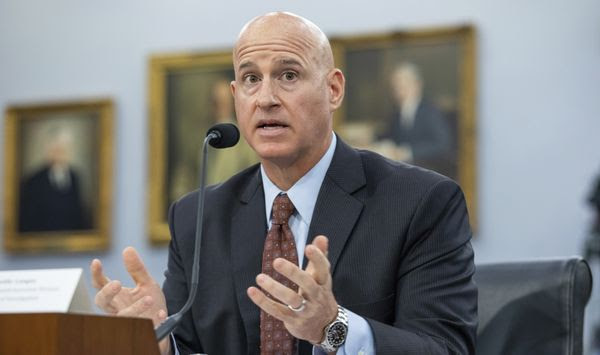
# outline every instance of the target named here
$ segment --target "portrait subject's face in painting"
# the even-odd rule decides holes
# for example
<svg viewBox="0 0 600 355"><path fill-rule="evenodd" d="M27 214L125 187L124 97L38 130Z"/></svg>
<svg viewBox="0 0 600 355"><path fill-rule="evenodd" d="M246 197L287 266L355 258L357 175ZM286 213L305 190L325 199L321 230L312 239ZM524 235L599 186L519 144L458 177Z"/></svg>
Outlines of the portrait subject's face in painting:
<svg viewBox="0 0 600 355"><path fill-rule="evenodd" d="M392 94L397 103L402 104L406 102L417 101L421 98L422 92L422 80L417 67L411 63L403 63L396 67L392 72L390 81L391 81Z"/></svg>
<svg viewBox="0 0 600 355"><path fill-rule="evenodd" d="M68 166L72 158L73 140L71 132L66 129L60 129L50 133L46 148L46 156L47 160L50 165L64 167Z"/></svg>

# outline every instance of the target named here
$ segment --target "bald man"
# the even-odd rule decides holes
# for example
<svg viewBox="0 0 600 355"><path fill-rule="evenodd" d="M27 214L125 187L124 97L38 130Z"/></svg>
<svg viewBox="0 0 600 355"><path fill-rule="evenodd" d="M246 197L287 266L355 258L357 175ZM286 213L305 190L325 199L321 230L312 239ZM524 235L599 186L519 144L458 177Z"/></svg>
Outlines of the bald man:
<svg viewBox="0 0 600 355"><path fill-rule="evenodd" d="M233 50L235 78L231 85L238 122L244 138L260 158L260 163L207 190L198 295L192 308L169 341L161 342L161 352L224 354L299 354L322 353L354 354L468 354L474 352L477 289L472 281L474 269L467 212L462 192L453 181L432 172L388 160L376 154L350 148L333 133L333 113L343 102L345 78L334 66L330 45L322 30L307 20L289 13L272 13L252 19L242 30ZM149 276L134 249L124 250L124 263L138 285L132 290L103 276L100 261L94 260L91 267L98 292L95 302L108 312L119 315L137 315L152 318L156 324L184 306L190 285L198 192L190 193L172 205L168 216L172 237L163 293Z"/></svg>

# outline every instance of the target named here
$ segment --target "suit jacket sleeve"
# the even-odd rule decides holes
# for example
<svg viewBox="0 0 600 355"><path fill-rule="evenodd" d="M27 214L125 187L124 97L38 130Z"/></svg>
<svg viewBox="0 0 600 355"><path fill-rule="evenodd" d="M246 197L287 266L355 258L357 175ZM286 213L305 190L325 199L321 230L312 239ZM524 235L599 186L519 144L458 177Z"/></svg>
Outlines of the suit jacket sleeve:
<svg viewBox="0 0 600 355"><path fill-rule="evenodd" d="M188 285L192 275L188 275L181 256L180 247L175 236L175 225L177 222L175 219L175 210L177 207L177 201L170 207L168 217L169 225L172 238L169 245L169 250L168 267L165 273L165 281L163 285L163 290L167 303L168 315L176 313L184 306L189 294ZM177 345L177 348L180 354L185 354L202 352L202 346L198 342L192 316L192 312L187 312L183 317L181 322L173 333L173 337Z"/></svg>
<svg viewBox="0 0 600 355"><path fill-rule="evenodd" d="M474 354L477 317L477 290L471 278L474 272L473 253L470 243L471 235L464 198L460 189L453 181L445 179L433 185L421 200L409 224L406 243L403 249L403 257L397 272L394 324L387 324L367 318L374 335L377 354Z"/></svg>

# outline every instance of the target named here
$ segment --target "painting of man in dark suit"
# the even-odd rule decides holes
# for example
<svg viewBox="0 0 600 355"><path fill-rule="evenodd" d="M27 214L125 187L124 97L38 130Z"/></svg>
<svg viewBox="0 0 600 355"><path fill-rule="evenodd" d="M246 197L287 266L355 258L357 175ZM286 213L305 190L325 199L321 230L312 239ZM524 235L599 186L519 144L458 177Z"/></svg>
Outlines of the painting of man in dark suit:
<svg viewBox="0 0 600 355"><path fill-rule="evenodd" d="M468 203L474 211L476 159L475 92L475 61L474 52L475 30L470 26L460 26L418 31L406 31L337 38L335 42L339 59L344 63L347 80L347 95L344 105L338 115L338 130L343 138L354 146L375 151L391 159L405 162L430 169L459 181L466 192Z"/></svg>
<svg viewBox="0 0 600 355"><path fill-rule="evenodd" d="M112 131L113 105L110 99L63 101L9 106L5 113L4 206L2 242L5 250L12 253L47 252L75 252L104 249L109 246L111 226L112 172Z"/></svg>
<svg viewBox="0 0 600 355"><path fill-rule="evenodd" d="M19 216L19 232L33 232L87 229L91 227L89 221L87 220L80 190L80 177L75 168L71 165L72 143L73 139L72 132L66 128L61 127L50 130L45 148L45 160L42 165L24 178L21 185Z"/></svg>
<svg viewBox="0 0 600 355"><path fill-rule="evenodd" d="M452 170L449 164L455 160L453 137L448 120L444 115L429 98L424 96L424 82L418 66L410 62L402 62L395 67L391 74L390 82L394 101L394 111L388 118L385 128L379 138L385 140L389 140L395 144L395 154L397 159L433 169L449 174Z"/></svg>

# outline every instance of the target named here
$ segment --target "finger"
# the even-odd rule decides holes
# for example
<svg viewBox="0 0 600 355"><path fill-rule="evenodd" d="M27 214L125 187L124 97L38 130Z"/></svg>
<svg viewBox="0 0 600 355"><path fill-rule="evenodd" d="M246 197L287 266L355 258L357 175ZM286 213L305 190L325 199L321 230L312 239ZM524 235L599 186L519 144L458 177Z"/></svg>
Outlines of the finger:
<svg viewBox="0 0 600 355"><path fill-rule="evenodd" d="M268 293L276 299L280 301L286 305L290 305L294 307L301 305L303 298L295 291L287 287L265 274L259 274L256 279L257 283L262 289L264 291Z"/></svg>
<svg viewBox="0 0 600 355"><path fill-rule="evenodd" d="M317 246L327 257L328 253L328 238L322 235L320 235L316 237L315 238L311 244Z"/></svg>
<svg viewBox="0 0 600 355"><path fill-rule="evenodd" d="M273 261L273 266L276 271L298 285L303 292L302 293L308 296L309 300L313 298L319 290L318 291L318 286L313 277L307 272L302 270L295 264L285 259L281 258L278 258Z"/></svg>
<svg viewBox="0 0 600 355"><path fill-rule="evenodd" d="M162 309L155 311L154 309L150 309L150 312L146 312L148 318L151 318L155 327L157 327L161 324L166 320L168 315L166 311ZM153 305L155 305L155 302L153 302ZM146 317L146 315L143 316Z"/></svg>
<svg viewBox="0 0 600 355"><path fill-rule="evenodd" d="M311 267L310 272L317 284L321 285L325 285L328 281L330 277L330 263L327 257L320 248L312 244L307 246L305 250L305 254L308 260Z"/></svg>
<svg viewBox="0 0 600 355"><path fill-rule="evenodd" d="M121 316L140 317L151 308L154 303L152 297L148 296L145 296L132 304L132 305L121 310L116 315Z"/></svg>
<svg viewBox="0 0 600 355"><path fill-rule="evenodd" d="M267 313L276 318L286 323L290 318L291 315L288 307L281 304L268 298L262 291L255 287L250 287L246 290L249 297L256 305Z"/></svg>
<svg viewBox="0 0 600 355"><path fill-rule="evenodd" d="M326 257L328 254L328 238L322 235L320 235L315 237L315 238L311 244L317 247ZM315 270L315 264L309 261L307 265L306 271L315 278L319 278L319 283L323 282L327 282L320 278L324 275L317 275L317 272ZM306 248L305 253L306 255Z"/></svg>
<svg viewBox="0 0 600 355"><path fill-rule="evenodd" d="M109 281L110 283L110 279L104 275L102 265L99 259L95 259L90 263L90 268L92 276L92 281L93 287L99 290L100 289L105 286Z"/></svg>
<svg viewBox="0 0 600 355"><path fill-rule="evenodd" d="M159 323L161 323L165 321L168 315L166 311L162 309L158 311L157 316Z"/></svg>
<svg viewBox="0 0 600 355"><path fill-rule="evenodd" d="M125 266L128 272L131 276L136 284L143 284L153 282L152 278L148 272L136 250L132 247L126 247L123 252L123 258Z"/></svg>
<svg viewBox="0 0 600 355"><path fill-rule="evenodd" d="M159 310L153 318L153 320L155 327L161 324L166 320L168 315L166 311L162 309L160 310Z"/></svg>
<svg viewBox="0 0 600 355"><path fill-rule="evenodd" d="M113 314L118 312L118 309L111 304L114 298L121 290L121 283L116 280L110 282L103 287L99 290L95 297L95 304L106 312Z"/></svg>

